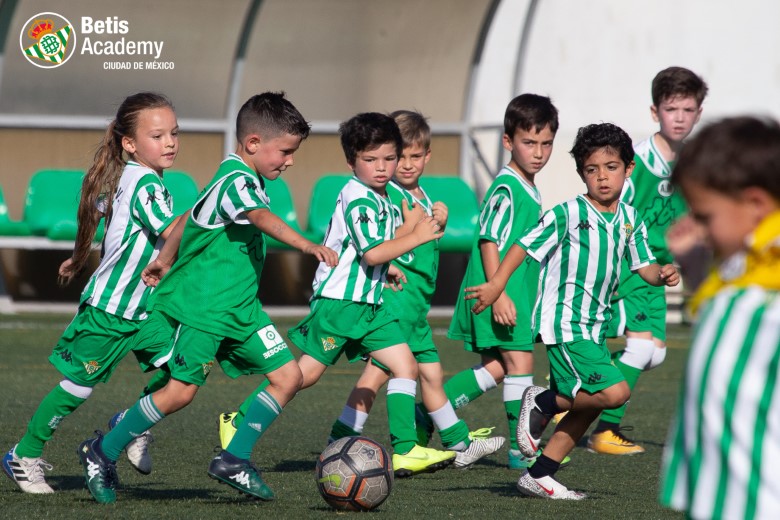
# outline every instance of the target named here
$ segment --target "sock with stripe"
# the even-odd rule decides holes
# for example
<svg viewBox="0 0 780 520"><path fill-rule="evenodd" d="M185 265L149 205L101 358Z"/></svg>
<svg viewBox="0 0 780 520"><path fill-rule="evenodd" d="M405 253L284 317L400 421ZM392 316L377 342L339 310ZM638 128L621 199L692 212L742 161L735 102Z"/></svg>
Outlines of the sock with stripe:
<svg viewBox="0 0 780 520"><path fill-rule="evenodd" d="M151 378L138 397L139 399L145 396L150 395L166 386L170 379L170 373L164 369L160 369L153 373Z"/></svg>
<svg viewBox="0 0 780 520"><path fill-rule="evenodd" d="M233 425L237 428L243 421L249 409L255 400L255 396L263 392L271 383L266 379L250 394L240 406L233 420Z"/></svg>
<svg viewBox="0 0 780 520"><path fill-rule="evenodd" d="M519 375L506 375L503 382L503 398L509 430L510 449L518 450L517 439L517 426L523 393L526 388L533 385L533 374L521 374Z"/></svg>
<svg viewBox="0 0 780 520"><path fill-rule="evenodd" d="M113 461L117 461L122 450L135 438L162 420L165 416L155 405L151 395L142 398L126 412L122 420L110 431L104 436L102 444L102 449L107 458Z"/></svg>
<svg viewBox="0 0 780 520"><path fill-rule="evenodd" d="M253 401L246 414L244 420L238 427L236 432L226 450L233 455L241 459L249 459L253 448L263 434L279 415L283 409L274 398L266 390L253 394Z"/></svg>

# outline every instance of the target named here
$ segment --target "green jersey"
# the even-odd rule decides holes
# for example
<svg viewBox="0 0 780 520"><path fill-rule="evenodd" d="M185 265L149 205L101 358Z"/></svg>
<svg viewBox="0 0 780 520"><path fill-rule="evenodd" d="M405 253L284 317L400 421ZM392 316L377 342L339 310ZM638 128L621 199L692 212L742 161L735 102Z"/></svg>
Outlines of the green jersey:
<svg viewBox="0 0 780 520"><path fill-rule="evenodd" d="M171 195L162 183L160 176L149 168L130 161L123 170L112 204L112 213L105 236L101 261L81 295L81 303L93 306L110 314L133 320L144 320L147 316L147 303L152 290L143 283L140 274L144 267L156 257L163 242L158 236L174 221Z"/></svg>
<svg viewBox="0 0 780 520"><path fill-rule="evenodd" d="M264 182L238 155L230 154L221 164L213 179L200 195L188 218L180 246L178 259L159 285L155 295L154 306L181 323L200 330L239 340L243 340L256 332L261 319L266 319L258 295L258 285L265 258L266 242L264 235L247 218L246 211L270 208L270 201L265 191Z"/></svg>
<svg viewBox="0 0 780 520"><path fill-rule="evenodd" d="M687 211L682 194L669 182L673 164L667 163L655 145L653 136L635 146L635 166L632 174L625 184L621 200L637 209L647 227L649 246L660 264L672 263L673 258L667 247L665 236L669 227Z"/></svg>
<svg viewBox="0 0 780 520"><path fill-rule="evenodd" d="M780 486L774 472L774 465L780 455L780 386L778 380L780 361L780 293L751 284L748 288L729 287L721 291L706 304L693 336L678 406L664 453L660 499L663 505L683 511L691 518L732 519L780 519Z"/></svg>
<svg viewBox="0 0 780 520"><path fill-rule="evenodd" d="M507 165L499 173L485 195L480 211L478 236L474 240L470 258L461 288L461 295L466 287L478 285L486 282L480 246L480 240L497 244L499 260L503 260L511 245L530 227L537 223L541 215L541 198L537 189ZM517 312L517 327L505 327L494 323L490 311L475 316L471 311L472 303L458 297L448 335L451 339L460 339L479 347L491 347L503 345L527 345L533 343L535 336L532 332L531 317L534 303L536 299L540 268L538 263L528 258L511 276L505 290L515 305Z"/></svg>
<svg viewBox="0 0 780 520"><path fill-rule="evenodd" d="M389 198L381 195L353 176L340 192L336 204L336 209L331 219L323 244L338 253L338 264L333 269L321 262L315 274L312 299L325 298L373 304L382 303L382 290L389 263L370 267L362 258L365 253L385 241L393 238L395 226L393 212Z"/></svg>
<svg viewBox="0 0 780 520"><path fill-rule="evenodd" d="M537 225L516 241L530 256L541 264L542 272L534 319L535 329L539 331L545 344L555 344L584 340L602 343L610 317L611 298L620 277L621 262L625 256L632 272L656 261L648 246L646 227L634 208L619 201L615 214L603 214L596 210L585 196L580 195L547 211Z"/></svg>

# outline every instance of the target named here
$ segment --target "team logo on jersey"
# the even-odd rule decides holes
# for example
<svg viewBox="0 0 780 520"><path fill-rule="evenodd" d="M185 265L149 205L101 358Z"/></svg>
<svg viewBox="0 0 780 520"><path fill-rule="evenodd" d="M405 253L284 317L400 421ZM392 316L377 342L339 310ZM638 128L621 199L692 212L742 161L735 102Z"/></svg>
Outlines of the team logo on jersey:
<svg viewBox="0 0 780 520"><path fill-rule="evenodd" d="M663 197L669 197L674 193L675 189L671 182L667 180L663 180L658 184L657 189L659 194Z"/></svg>
<svg viewBox="0 0 780 520"><path fill-rule="evenodd" d="M83 363L85 369L87 373L87 374L91 375L97 372L101 367L95 360Z"/></svg>
<svg viewBox="0 0 780 520"><path fill-rule="evenodd" d="M204 378L208 376L214 363L213 361L209 361L208 363L204 363L203 362L202 367Z"/></svg>
<svg viewBox="0 0 780 520"><path fill-rule="evenodd" d="M320 338L323 346L323 349L325 352L338 348L338 346L336 343L335 339L332 337L328 337L324 338Z"/></svg>
<svg viewBox="0 0 780 520"><path fill-rule="evenodd" d="M630 223L625 223L624 228L626 236L629 237L631 236L634 230L634 228L632 224Z"/></svg>
<svg viewBox="0 0 780 520"><path fill-rule="evenodd" d="M31 17L24 25L20 33L20 48L25 58L32 64L40 68L48 69L58 67L66 63L75 52L76 42L76 33L71 23L61 15L51 12L42 12Z"/></svg>

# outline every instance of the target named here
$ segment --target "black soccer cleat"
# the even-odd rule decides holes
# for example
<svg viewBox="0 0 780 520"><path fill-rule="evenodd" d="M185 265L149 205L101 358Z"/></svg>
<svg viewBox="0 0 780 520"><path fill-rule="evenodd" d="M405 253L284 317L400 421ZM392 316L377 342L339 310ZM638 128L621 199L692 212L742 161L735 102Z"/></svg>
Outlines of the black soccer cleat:
<svg viewBox="0 0 780 520"><path fill-rule="evenodd" d="M255 498L266 501L274 500L275 496L273 492L262 479L259 470L251 461L238 458L224 450L209 464L208 475L219 482L224 483L236 489L240 492Z"/></svg>

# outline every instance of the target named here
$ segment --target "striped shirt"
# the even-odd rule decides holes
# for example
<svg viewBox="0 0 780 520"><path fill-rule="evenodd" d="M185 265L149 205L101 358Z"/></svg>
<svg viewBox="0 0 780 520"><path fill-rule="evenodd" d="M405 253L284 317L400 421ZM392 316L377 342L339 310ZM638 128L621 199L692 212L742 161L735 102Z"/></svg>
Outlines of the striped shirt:
<svg viewBox="0 0 780 520"><path fill-rule="evenodd" d="M263 181L238 155L230 154L221 164L213 179L200 195L187 220L179 250L178 259L159 285L155 295L154 308L161 310L178 321L192 327L240 340L244 339L256 331L264 316L257 292L265 257L266 246L264 234L250 222L246 213L252 210L269 209L270 201L265 191Z"/></svg>
<svg viewBox="0 0 780 520"><path fill-rule="evenodd" d="M548 210L537 225L516 241L531 257L540 262L542 270L539 291L534 313L534 327L547 345L582 340L588 340L599 343L604 342L605 323L609 322L611 297L619 281L621 261L625 256L632 271L656 262L646 242L646 228L635 209L619 201L615 214L601 214L583 195Z"/></svg>
<svg viewBox="0 0 780 520"><path fill-rule="evenodd" d="M363 259L363 255L373 248L394 236L395 223L391 204L388 197L380 195L354 176L341 191L323 243L338 253L339 257L338 265L332 269L323 263L319 264L313 283L314 292L312 299L323 297L332 299L374 304L382 303L382 290L389 263L370 267Z"/></svg>
<svg viewBox="0 0 780 520"><path fill-rule="evenodd" d="M124 168L112 204L112 214L103 244L104 252L100 263L81 295L81 302L129 320L144 320L147 316L147 300L152 290L141 281L140 274L144 267L156 257L163 242L158 236L173 222L172 197L155 171L131 161Z"/></svg>
<svg viewBox="0 0 780 520"><path fill-rule="evenodd" d="M780 519L780 481L774 471L774 465L780 458L780 386L778 380L780 361L780 294L757 286L743 288L728 288L717 294L704 309L693 337L677 413L665 448L660 501L666 506L685 511L691 518L726 519Z"/></svg>
<svg viewBox="0 0 780 520"><path fill-rule="evenodd" d="M496 243L501 260L517 237L532 224L536 222L541 214L541 197L537 188L531 185L507 165L499 173L486 194L479 216L479 233L478 240L486 240ZM517 214L520 208L525 210L521 216ZM516 225L515 219L524 219Z"/></svg>

